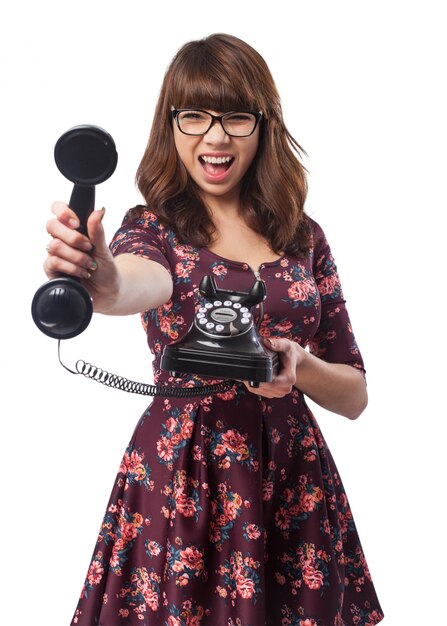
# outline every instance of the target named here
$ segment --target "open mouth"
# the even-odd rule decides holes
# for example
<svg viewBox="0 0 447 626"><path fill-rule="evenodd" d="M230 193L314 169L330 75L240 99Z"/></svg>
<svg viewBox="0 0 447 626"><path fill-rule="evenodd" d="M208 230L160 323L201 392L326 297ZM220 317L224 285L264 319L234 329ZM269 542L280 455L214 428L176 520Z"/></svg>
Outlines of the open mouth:
<svg viewBox="0 0 447 626"><path fill-rule="evenodd" d="M221 156L217 157L213 156L208 156L204 155L199 157L201 165L207 174L211 176L219 176L227 172L230 168L234 161L234 157L230 156Z"/></svg>

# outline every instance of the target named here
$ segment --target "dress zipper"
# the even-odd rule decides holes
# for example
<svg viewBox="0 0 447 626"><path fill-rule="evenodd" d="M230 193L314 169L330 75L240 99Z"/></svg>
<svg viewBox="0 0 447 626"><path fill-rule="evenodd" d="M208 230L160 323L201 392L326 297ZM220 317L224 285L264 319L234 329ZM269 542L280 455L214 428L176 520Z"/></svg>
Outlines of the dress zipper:
<svg viewBox="0 0 447 626"><path fill-rule="evenodd" d="M255 324L256 329L259 330L262 320L264 316L264 303L262 302L255 307L259 310L259 314L257 322ZM260 275L260 271L264 268L264 264L262 264L257 268L259 269L255 270L250 266L248 266L258 281L262 281L264 282Z"/></svg>

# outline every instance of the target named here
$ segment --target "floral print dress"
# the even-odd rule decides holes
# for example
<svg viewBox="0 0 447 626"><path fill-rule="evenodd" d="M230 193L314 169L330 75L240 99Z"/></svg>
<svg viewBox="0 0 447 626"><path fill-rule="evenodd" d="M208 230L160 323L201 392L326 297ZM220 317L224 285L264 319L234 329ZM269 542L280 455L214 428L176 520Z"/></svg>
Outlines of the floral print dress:
<svg viewBox="0 0 447 626"><path fill-rule="evenodd" d="M154 399L140 419L122 460L72 623L78 626L205 626L259 626L264 624L287 626L373 626L383 618L341 479L319 428L299 389L280 399L268 399L248 391L242 383L236 383L228 392L189 399ZM351 328L334 261L322 229L312 220L313 242L311 252L303 259L288 255L256 267L268 290L259 331L263 337L286 336L328 362L346 363L364 372L363 363ZM173 275L174 291L168 303L141 315L152 355L156 383L187 386L205 384L196 374L174 378L158 367L164 346L186 333L202 300L197 288L203 275L212 274L223 289L249 290L255 281L254 270L244 263L227 260L204 248L180 245L174 233L160 224L156 216L144 206L129 210L111 245L113 254L133 253L160 263ZM257 322L261 308L252 309Z"/></svg>

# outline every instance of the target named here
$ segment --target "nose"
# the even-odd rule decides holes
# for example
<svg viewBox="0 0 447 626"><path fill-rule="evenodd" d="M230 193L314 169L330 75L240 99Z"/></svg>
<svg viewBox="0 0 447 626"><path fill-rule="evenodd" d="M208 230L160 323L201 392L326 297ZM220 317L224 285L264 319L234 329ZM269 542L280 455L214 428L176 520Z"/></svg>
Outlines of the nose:
<svg viewBox="0 0 447 626"><path fill-rule="evenodd" d="M231 138L225 131L222 125L221 120L214 120L214 121L207 133L204 136L204 140L208 143L214 143L225 144L229 143Z"/></svg>

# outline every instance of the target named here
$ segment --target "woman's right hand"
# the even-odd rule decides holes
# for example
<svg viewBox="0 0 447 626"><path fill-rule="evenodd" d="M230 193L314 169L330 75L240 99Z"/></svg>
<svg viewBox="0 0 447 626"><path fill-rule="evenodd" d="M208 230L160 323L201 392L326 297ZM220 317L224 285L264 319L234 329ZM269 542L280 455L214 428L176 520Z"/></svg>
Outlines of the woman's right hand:
<svg viewBox="0 0 447 626"><path fill-rule="evenodd" d="M115 305L118 294L119 288L119 274L113 257L106 242L102 222L105 210L93 211L87 221L88 238L76 230L79 226L79 219L66 203L55 202L51 209L55 216L47 222L47 232L51 235L52 239L47 247L48 255L44 263L44 270L49 279L57 278L61 273L79 278L92 297L94 310L105 313Z"/></svg>

